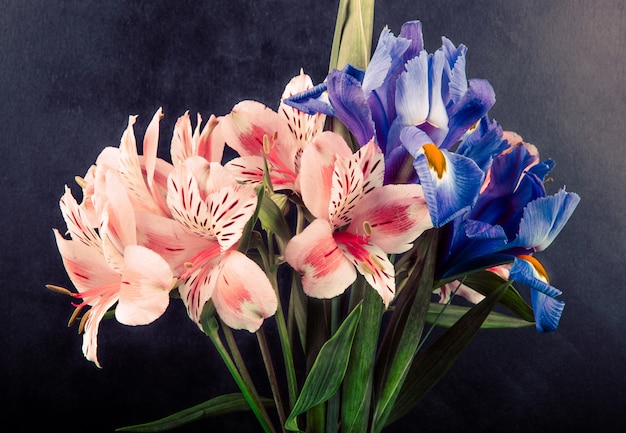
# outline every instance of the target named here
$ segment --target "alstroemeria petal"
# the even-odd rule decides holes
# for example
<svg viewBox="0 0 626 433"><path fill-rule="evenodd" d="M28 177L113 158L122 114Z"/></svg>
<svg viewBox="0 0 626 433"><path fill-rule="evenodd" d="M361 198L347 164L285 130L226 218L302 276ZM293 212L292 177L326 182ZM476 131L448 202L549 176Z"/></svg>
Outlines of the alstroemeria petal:
<svg viewBox="0 0 626 433"><path fill-rule="evenodd" d="M79 206L72 194L70 188L66 186L64 194L60 200L60 208L67 227L68 232L72 239L80 240L82 242L89 245L97 250L102 250L101 240L95 228L91 227L87 210L83 207Z"/></svg>
<svg viewBox="0 0 626 433"><path fill-rule="evenodd" d="M78 240L67 240L60 234L58 230L54 229L55 239L67 273L74 286L81 293L91 289L108 286L119 286L119 274L114 271L107 263L101 251L92 245L86 244Z"/></svg>
<svg viewBox="0 0 626 433"><path fill-rule="evenodd" d="M439 149L433 144L425 144L414 160L414 167L419 177L420 182L423 188L433 224L436 228L442 226L467 210L475 203L485 175L472 160L460 155Z"/></svg>
<svg viewBox="0 0 626 433"><path fill-rule="evenodd" d="M532 248L536 251L541 251L547 248L553 241L563 228L581 199L577 194L561 190L553 196L541 197L529 203L526 207L521 221L517 238L513 241L513 245Z"/></svg>
<svg viewBox="0 0 626 433"><path fill-rule="evenodd" d="M182 300L187 310L189 317L201 328L200 319L204 306L208 302L215 291L221 264L218 257L219 252L215 251L207 250L206 260L197 263L195 268L187 275L182 283L179 287L179 292Z"/></svg>
<svg viewBox="0 0 626 433"><path fill-rule="evenodd" d="M287 245L285 252L285 260L298 272L302 275L303 290L307 295L318 298L331 298L344 292L356 278L356 271L353 265L344 255L333 238L331 225L325 219L316 219L299 234L293 237Z"/></svg>
<svg viewBox="0 0 626 433"><path fill-rule="evenodd" d="M97 348L98 350L97 340L99 325L107 311L116 303L118 299L117 295L119 291L115 290L116 291L109 291L103 294L98 301L90 310L84 325L84 331L82 349L84 355L86 359L95 363L97 367L101 368L101 365L97 356ZM119 290L119 282L117 287Z"/></svg>
<svg viewBox="0 0 626 433"><path fill-rule="evenodd" d="M123 266L123 252L126 246L137 244L137 239L135 213L126 189L119 175L111 170L106 173L106 194L107 200L102 211L101 218L100 234L102 241L102 250L107 261L112 268L121 273Z"/></svg>
<svg viewBox="0 0 626 433"><path fill-rule="evenodd" d="M245 255L237 251L229 251L222 259L215 290L212 297L216 310L221 319L230 327L236 329L245 329L251 332L256 332L262 324L264 319L273 315L277 308L277 296L266 275L257 264Z"/></svg>
<svg viewBox="0 0 626 433"><path fill-rule="evenodd" d="M383 250L376 245L368 244L361 242L340 242L338 244L348 258L365 278L365 280L379 293L386 307L392 301L395 295L395 271L394 267Z"/></svg>
<svg viewBox="0 0 626 433"><path fill-rule="evenodd" d="M376 188L362 198L355 207L351 223L347 230L358 235L369 236L369 242L381 248L384 252L389 254L394 253L398 254L406 251L411 248L413 241L424 231L432 227L431 221L421 186L414 184L404 184L402 185L388 185Z"/></svg>
<svg viewBox="0 0 626 433"><path fill-rule="evenodd" d="M299 75L292 78L286 86L282 95L280 105L277 113L284 118L297 141L300 149L304 148L313 138L313 137L321 132L323 128L326 116L322 113L308 114L285 103L285 100L313 88L312 80L308 75L301 71Z"/></svg>
<svg viewBox="0 0 626 433"><path fill-rule="evenodd" d="M352 211L363 193L363 173L359 165L351 154L350 158L337 157L334 166L332 177L330 200L328 208L328 218L334 228L339 228L349 223L352 217Z"/></svg>
<svg viewBox="0 0 626 433"><path fill-rule="evenodd" d="M257 185L262 182L265 170L265 164L263 158L260 156L253 156L249 155L232 159L223 166L240 182L252 185Z"/></svg>
<svg viewBox="0 0 626 433"><path fill-rule="evenodd" d="M328 214L335 159L339 156L350 159L352 153L349 147L340 135L326 131L317 136L303 151L301 160L302 164L299 175L300 189L304 203L309 211L317 218L328 219Z"/></svg>
<svg viewBox="0 0 626 433"><path fill-rule="evenodd" d="M151 323L162 315L169 304L169 292L172 286L173 273L166 261L156 253L142 246L132 245L127 247L124 252L124 269L122 274L118 305L115 312L116 318L119 322L128 325L143 325Z"/></svg>
<svg viewBox="0 0 626 433"><path fill-rule="evenodd" d="M266 154L267 159L271 162L279 165L292 166L299 148L293 135L283 117L261 103L254 101L242 101L235 105L232 110L222 121L222 132L227 144L242 156L252 155L259 156ZM266 140L270 142L270 149L264 149Z"/></svg>

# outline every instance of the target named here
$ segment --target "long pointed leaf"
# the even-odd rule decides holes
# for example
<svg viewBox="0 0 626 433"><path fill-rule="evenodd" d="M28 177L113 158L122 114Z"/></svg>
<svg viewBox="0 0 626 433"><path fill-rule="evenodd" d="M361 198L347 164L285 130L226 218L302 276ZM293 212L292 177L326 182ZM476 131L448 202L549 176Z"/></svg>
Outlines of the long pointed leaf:
<svg viewBox="0 0 626 433"><path fill-rule="evenodd" d="M448 305L435 303L431 303L429 307L428 313L426 318L426 322L434 325L448 328L454 325L463 315L469 311L472 307L461 306L457 305ZM518 318L492 311L481 325L482 329L518 328L531 326L535 323Z"/></svg>
<svg viewBox="0 0 626 433"><path fill-rule="evenodd" d="M384 309L384 305L381 298L373 288L366 284L363 278L358 278L359 285L352 288L353 292L359 292L359 296L363 298L363 310L354 341L347 371L343 382L341 406L341 428L343 433L361 433L367 430L373 390L374 364L377 347L381 321Z"/></svg>
<svg viewBox="0 0 626 433"><path fill-rule="evenodd" d="M322 347L306 379L301 392L285 424L286 429L292 431L300 431L297 422L297 417L311 408L326 401L336 393L343 379L347 366L354 336L361 314L362 307L360 303L346 318L337 331Z"/></svg>
<svg viewBox="0 0 626 433"><path fill-rule="evenodd" d="M214 398L189 408L180 411L163 418L151 422L118 428L116 431L134 432L158 432L170 430L192 422L214 416L221 415L250 410L250 407L242 393L233 393L218 396ZM274 402L270 399L262 399L263 405L270 407Z"/></svg>
<svg viewBox="0 0 626 433"><path fill-rule="evenodd" d="M387 425L408 413L447 372L474 337L489 314L510 286L510 282L506 282L479 303L473 307L435 342L417 356L413 362L391 413L385 424Z"/></svg>
<svg viewBox="0 0 626 433"><path fill-rule="evenodd" d="M376 403L372 425L372 430L377 433L382 429L390 413L416 353L423 331L428 306L430 302L434 281L434 272L436 256L438 233L437 229L431 229L423 234L417 241L419 257L405 286L398 297L380 351L380 358L377 362L376 381Z"/></svg>

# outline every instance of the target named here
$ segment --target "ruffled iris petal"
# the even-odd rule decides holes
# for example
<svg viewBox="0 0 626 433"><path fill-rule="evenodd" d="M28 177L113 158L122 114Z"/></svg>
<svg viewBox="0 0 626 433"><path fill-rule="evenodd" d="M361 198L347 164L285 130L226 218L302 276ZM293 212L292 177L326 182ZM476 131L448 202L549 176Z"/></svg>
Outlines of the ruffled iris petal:
<svg viewBox="0 0 626 433"><path fill-rule="evenodd" d="M550 332L557 329L565 304L564 302L550 297L543 293L536 290L531 290L531 301L535 317L536 327L537 331L542 332Z"/></svg>
<svg viewBox="0 0 626 433"><path fill-rule="evenodd" d="M502 139L503 130L496 121L490 121L487 117L483 117L477 127L469 137L461 143L456 152L457 153L473 159L480 168L485 172L490 168L493 158L502 153L508 147L508 143Z"/></svg>
<svg viewBox="0 0 626 433"><path fill-rule="evenodd" d="M492 87L486 80L475 79L469 81L469 87L466 92L450 114L448 134L442 143L440 147L444 149L449 149L477 122L482 118L495 103L495 93Z"/></svg>
<svg viewBox="0 0 626 433"><path fill-rule="evenodd" d="M536 251L541 251L547 248L553 241L563 228L581 199L577 194L561 190L556 194L551 196L539 198L529 203L526 207L520 224L518 237L514 240L513 245L518 246L532 248Z"/></svg>

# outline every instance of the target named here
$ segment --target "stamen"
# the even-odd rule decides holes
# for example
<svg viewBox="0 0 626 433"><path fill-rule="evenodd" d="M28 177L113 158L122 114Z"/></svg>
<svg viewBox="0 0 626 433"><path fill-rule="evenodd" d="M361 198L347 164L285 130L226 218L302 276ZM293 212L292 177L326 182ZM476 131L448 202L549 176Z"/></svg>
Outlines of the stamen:
<svg viewBox="0 0 626 433"><path fill-rule="evenodd" d="M271 151L271 144L269 138L265 133L263 136L263 152L267 155L269 155Z"/></svg>
<svg viewBox="0 0 626 433"><path fill-rule="evenodd" d="M76 308L75 309L70 318L67 325L68 327L72 326L74 322L78 316L83 307L84 306L80 306Z"/></svg>
<svg viewBox="0 0 626 433"><path fill-rule="evenodd" d="M84 332L84 328L86 323L86 321L90 315L91 311L92 310L88 310L82 317L79 325L78 332L80 334L82 334Z"/></svg>
<svg viewBox="0 0 626 433"><path fill-rule="evenodd" d="M55 292L74 297L76 297L76 294L65 288L58 286L50 284L47 284L45 287Z"/></svg>
<svg viewBox="0 0 626 433"><path fill-rule="evenodd" d="M371 236L372 232L372 228L371 224L368 221L364 221L363 224L363 230L366 236L367 237L369 238Z"/></svg>
<svg viewBox="0 0 626 433"><path fill-rule="evenodd" d="M83 189L85 189L87 185L87 183L84 178L83 178L79 176L75 176L75 182Z"/></svg>

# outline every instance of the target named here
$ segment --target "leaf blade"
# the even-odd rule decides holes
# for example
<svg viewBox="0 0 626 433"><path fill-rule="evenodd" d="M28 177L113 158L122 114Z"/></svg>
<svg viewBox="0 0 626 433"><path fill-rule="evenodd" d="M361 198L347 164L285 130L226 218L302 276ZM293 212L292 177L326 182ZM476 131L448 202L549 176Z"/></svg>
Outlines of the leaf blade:
<svg viewBox="0 0 626 433"><path fill-rule="evenodd" d="M347 366L356 328L359 322L362 308L359 303L346 318L336 332L322 347L306 379L301 392L285 424L286 429L292 431L300 431L297 422L297 417L311 408L327 400L335 394L343 379Z"/></svg>

